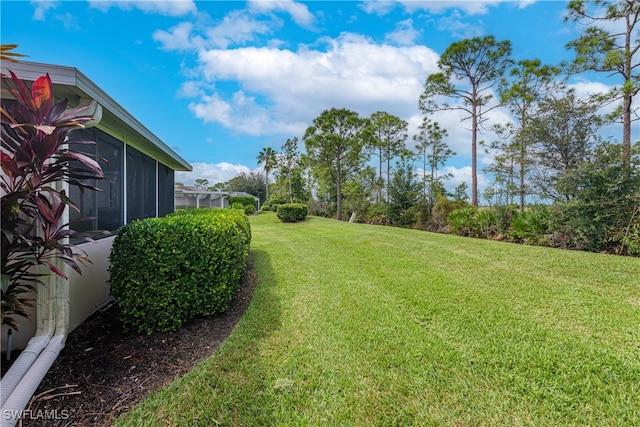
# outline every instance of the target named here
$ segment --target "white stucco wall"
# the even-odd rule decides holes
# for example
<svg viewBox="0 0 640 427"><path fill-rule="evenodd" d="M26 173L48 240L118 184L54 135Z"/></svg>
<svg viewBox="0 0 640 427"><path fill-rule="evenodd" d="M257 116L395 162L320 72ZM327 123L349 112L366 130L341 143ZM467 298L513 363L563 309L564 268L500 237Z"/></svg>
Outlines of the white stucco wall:
<svg viewBox="0 0 640 427"><path fill-rule="evenodd" d="M82 269L82 275L79 275L73 270L70 277L69 302L69 310L70 330L75 329L88 317L110 300L108 281L109 277L108 269L109 265L109 255L115 235L95 241L81 244L77 247L86 252L92 263L85 265Z"/></svg>
<svg viewBox="0 0 640 427"><path fill-rule="evenodd" d="M69 331L75 329L85 320L98 309L110 301L109 287L107 282L109 277L108 271L110 250L115 236L111 236L100 240L79 244L78 248L84 251L92 262L82 266L82 276L70 269L71 273L69 280ZM23 349L27 344L30 338L36 333L37 317L35 306L31 310L31 321L18 317L20 331L12 331L13 349ZM1 349L6 351L7 326L2 324L1 341Z"/></svg>

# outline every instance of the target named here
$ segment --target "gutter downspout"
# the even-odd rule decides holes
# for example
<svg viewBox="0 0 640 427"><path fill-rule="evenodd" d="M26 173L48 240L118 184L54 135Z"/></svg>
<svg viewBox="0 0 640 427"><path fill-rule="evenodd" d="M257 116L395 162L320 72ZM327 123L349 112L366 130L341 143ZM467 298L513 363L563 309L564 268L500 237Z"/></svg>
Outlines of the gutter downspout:
<svg viewBox="0 0 640 427"><path fill-rule="evenodd" d="M52 286L47 286L39 285L36 297L37 299L37 319L38 325L34 336L29 341L27 346L15 361L0 382L0 403L4 410L4 405L10 395L34 362L38 356L45 348L48 344L55 331L55 327L53 313L54 309L53 304L54 303Z"/></svg>
<svg viewBox="0 0 640 427"><path fill-rule="evenodd" d="M29 342L26 348L7 372L0 382L1 415L0 427L13 427L21 419L24 409L44 377L58 356L64 346L69 323L69 285L68 280L53 274L49 274L46 286L40 285L37 294L37 314L38 327L35 335ZM55 259L56 266L69 278L70 268L65 263ZM68 208L61 219L63 224L69 222ZM68 184L60 183L66 189L68 194Z"/></svg>
<svg viewBox="0 0 640 427"><path fill-rule="evenodd" d="M28 370L22 377L2 406L2 419L0 423L0 427L13 427L21 417L24 409L65 345L68 323L68 281L56 276L55 284L50 285L54 290L54 299L55 312L49 321L54 325L55 335L49 339L46 346L32 363Z"/></svg>

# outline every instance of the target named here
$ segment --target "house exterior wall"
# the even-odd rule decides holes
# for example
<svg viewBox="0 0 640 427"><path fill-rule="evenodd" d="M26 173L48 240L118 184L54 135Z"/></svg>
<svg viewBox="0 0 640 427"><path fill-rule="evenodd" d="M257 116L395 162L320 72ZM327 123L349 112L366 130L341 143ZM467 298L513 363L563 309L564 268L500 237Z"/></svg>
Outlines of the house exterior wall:
<svg viewBox="0 0 640 427"><path fill-rule="evenodd" d="M77 246L81 249L86 252L92 263L85 265L82 269L82 276L72 270L69 280L69 327L71 331L76 328L87 318L97 310L110 301L110 290L107 282L109 278L108 270L109 264L109 256L112 244L115 237L109 237L93 242L85 243Z"/></svg>
<svg viewBox="0 0 640 427"><path fill-rule="evenodd" d="M53 93L59 99L68 98L71 105L79 99L98 101L103 110L102 120L93 128L71 133L81 140L85 137L98 143L94 146L89 146L93 154L106 158L109 163L103 165L106 179L93 182L102 192L85 191L82 195L75 187L71 187L68 194L80 207L81 213L70 212L70 219L94 217L91 221L82 221L72 228L82 231L109 230L111 235L97 236L92 242L77 242L78 248L84 251L92 262L82 266L82 276L71 270L69 280L69 332L78 327L84 320L110 300L108 281L109 255L117 228L134 219L165 215L174 211L174 171L191 171L191 166L163 143L93 83L74 68L24 62L16 64L2 64L2 72L8 74L5 66L13 71L24 80L33 81L39 76L49 73L54 84ZM21 330L12 332L13 349L23 349L35 332L38 318L34 307L31 321L18 318ZM1 347L6 350L7 328L3 324L1 334ZM86 145L78 150L86 151Z"/></svg>

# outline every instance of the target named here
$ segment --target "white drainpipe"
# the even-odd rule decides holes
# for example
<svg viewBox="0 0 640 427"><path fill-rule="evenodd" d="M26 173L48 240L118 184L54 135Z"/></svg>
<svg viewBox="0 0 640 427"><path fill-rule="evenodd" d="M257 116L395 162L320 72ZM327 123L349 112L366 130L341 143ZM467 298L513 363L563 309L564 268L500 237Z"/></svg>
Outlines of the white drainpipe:
<svg viewBox="0 0 640 427"><path fill-rule="evenodd" d="M35 336L29 341L27 346L6 373L0 382L0 427L13 427L20 419L23 411L39 385L64 346L69 323L69 281L54 274L49 274L45 279L47 284L38 286L37 299L37 320L38 324ZM60 261L56 260L55 265L69 277L70 267ZM68 223L68 209L61 219L62 223Z"/></svg>
<svg viewBox="0 0 640 427"><path fill-rule="evenodd" d="M54 278L45 287L41 286L37 295L38 307L38 329L35 336L30 340L26 348L16 360L0 382L0 392L2 405L0 427L13 427L21 417L21 411L25 408L32 396L64 346L68 327L68 281L57 276L50 276Z"/></svg>
<svg viewBox="0 0 640 427"><path fill-rule="evenodd" d="M12 392L31 366L38 356L48 344L55 330L55 325L53 321L53 291L52 286L45 286L39 285L37 295L37 318L38 324L36 332L33 338L31 338L27 346L15 361L0 382L0 403L4 410L4 405Z"/></svg>

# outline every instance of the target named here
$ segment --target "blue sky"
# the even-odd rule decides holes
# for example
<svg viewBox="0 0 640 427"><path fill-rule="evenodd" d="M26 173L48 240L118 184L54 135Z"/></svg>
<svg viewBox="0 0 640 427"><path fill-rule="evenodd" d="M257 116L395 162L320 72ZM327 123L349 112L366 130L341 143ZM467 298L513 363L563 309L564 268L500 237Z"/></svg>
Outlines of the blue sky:
<svg viewBox="0 0 640 427"><path fill-rule="evenodd" d="M196 178L207 178L211 184L257 168L256 155L266 145L278 150L288 138L299 136L323 110L334 107L352 109L364 117L381 110L408 121L410 139L422 119L417 103L427 76L437 70L438 57L451 43L466 38L492 34L499 40L511 40L514 60L539 58L543 63L553 65L572 56L563 46L585 29L576 24L562 22L567 3L563 1L319 1L124 1L1 1L1 43L18 43L18 51L29 56L28 60L76 67L106 92L195 168L192 174L178 174L176 180L191 184ZM446 166L453 177L447 185L451 189L464 180L470 185L470 134L454 112L435 117L449 132L447 143L457 153ZM619 81L599 75L579 75L570 82L580 95L604 90ZM495 110L490 119L502 123L510 118L505 111ZM479 154L479 168L491 162L491 155ZM480 174L480 191L490 178ZM613 128L610 135L617 137L621 129ZM489 141L493 138L487 133L480 138Z"/></svg>

